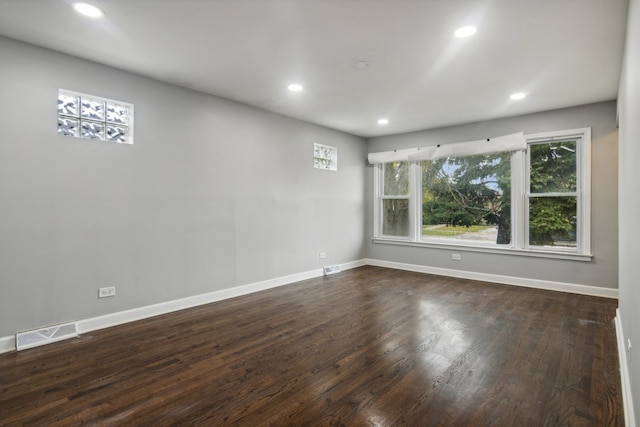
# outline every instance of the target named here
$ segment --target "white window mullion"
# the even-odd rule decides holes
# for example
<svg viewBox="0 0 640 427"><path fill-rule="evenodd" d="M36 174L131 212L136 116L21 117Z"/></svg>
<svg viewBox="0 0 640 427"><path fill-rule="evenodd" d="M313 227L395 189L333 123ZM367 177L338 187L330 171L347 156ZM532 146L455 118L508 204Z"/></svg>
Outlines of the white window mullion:
<svg viewBox="0 0 640 427"><path fill-rule="evenodd" d="M382 192L381 190L382 186L381 182L383 173L382 172L383 164L378 164L374 166L374 211L373 232L374 238L379 238L382 234L382 224L381 220L382 214Z"/></svg>
<svg viewBox="0 0 640 427"><path fill-rule="evenodd" d="M411 162L409 174L410 174L409 186L410 198L410 213L409 217L410 225L410 232L409 236L410 240L415 242L420 240L421 232L421 198L419 195L421 192L421 178L419 162Z"/></svg>
<svg viewBox="0 0 640 427"><path fill-rule="evenodd" d="M527 162L523 151L515 151L511 157L511 198L512 202L511 209L511 231L512 233L511 246L518 249L524 248L526 231L525 222L529 220L525 216L525 209L526 201L524 196L526 183L524 170L525 171Z"/></svg>
<svg viewBox="0 0 640 427"><path fill-rule="evenodd" d="M582 253L591 254L591 199L590 195L591 183L591 129L587 127L578 148L578 155L580 160L578 163L578 190L580 194L578 202L579 216L578 221L578 234L580 237L578 249Z"/></svg>

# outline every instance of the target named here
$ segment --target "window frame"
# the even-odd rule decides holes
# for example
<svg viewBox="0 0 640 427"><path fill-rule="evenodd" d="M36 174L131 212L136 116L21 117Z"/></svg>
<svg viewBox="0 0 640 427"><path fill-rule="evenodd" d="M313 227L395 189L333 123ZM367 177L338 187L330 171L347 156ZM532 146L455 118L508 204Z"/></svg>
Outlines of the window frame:
<svg viewBox="0 0 640 427"><path fill-rule="evenodd" d="M379 229L379 234L382 238L404 241L413 241L414 238L411 225L415 220L415 197L411 196L415 193L415 183L413 178L414 174L414 162L402 161L398 163L408 163L408 193L405 195L386 195L384 192L384 163L379 165L380 167L375 184L377 197L377 208L375 212L375 222L380 224ZM383 223L384 215L383 210L384 200L408 200L408 220L409 228L407 237L402 236L386 235L383 234ZM391 164L396 162L387 162Z"/></svg>
<svg viewBox="0 0 640 427"><path fill-rule="evenodd" d="M592 260L591 242L591 127L567 130L528 134L524 135L527 146L526 151L515 151L511 153L511 242L508 246L474 241L450 241L440 238L423 238L422 233L422 198L417 196L422 193L421 161L409 161L409 196L384 196L382 192L384 163L374 165L374 221L373 243L381 243L491 253L507 253L516 255L584 261ZM529 147L533 144L571 139L576 139L576 186L577 208L576 247L536 246L529 245L529 201L531 196L529 184ZM390 198L409 198L409 237L382 235L382 200Z"/></svg>
<svg viewBox="0 0 640 427"><path fill-rule="evenodd" d="M527 146L538 144L551 143L555 141L576 140L576 187L575 192L565 192L531 193L530 188L530 150L527 149L525 161L525 190L523 194L524 199L523 203L525 232L524 237L524 245L527 250L563 252L585 254L591 254L591 240L590 236L591 220L590 198L591 184L591 128L534 134L526 136ZM548 247L529 245L529 205L533 193L538 197L576 197L576 215L577 219L576 234L576 248Z"/></svg>

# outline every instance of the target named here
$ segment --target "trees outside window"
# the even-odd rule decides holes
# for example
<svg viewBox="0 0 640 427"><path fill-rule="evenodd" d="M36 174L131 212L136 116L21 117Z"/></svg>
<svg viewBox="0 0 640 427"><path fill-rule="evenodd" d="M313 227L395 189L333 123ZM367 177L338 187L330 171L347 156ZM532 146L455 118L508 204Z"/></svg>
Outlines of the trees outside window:
<svg viewBox="0 0 640 427"><path fill-rule="evenodd" d="M388 236L397 236L408 237L409 233L409 162L391 162L384 164L383 175L382 216L382 234Z"/></svg>
<svg viewBox="0 0 640 427"><path fill-rule="evenodd" d="M578 196L577 187L577 141L568 140L534 144L529 147L529 173L528 214L529 246L555 246L576 247L578 208L577 200Z"/></svg>
<svg viewBox="0 0 640 427"><path fill-rule="evenodd" d="M449 158L422 162L422 234L426 236L433 235L448 238L484 241L500 244L509 244L511 240L510 218L511 214L511 176L510 153ZM449 226L456 231L448 231Z"/></svg>
<svg viewBox="0 0 640 427"><path fill-rule="evenodd" d="M476 155L470 155L418 161L399 161L378 164L376 175L378 180L376 237L407 240L411 242L499 247L522 250L590 253L590 209L589 205L590 173L590 128L526 136L526 150Z"/></svg>

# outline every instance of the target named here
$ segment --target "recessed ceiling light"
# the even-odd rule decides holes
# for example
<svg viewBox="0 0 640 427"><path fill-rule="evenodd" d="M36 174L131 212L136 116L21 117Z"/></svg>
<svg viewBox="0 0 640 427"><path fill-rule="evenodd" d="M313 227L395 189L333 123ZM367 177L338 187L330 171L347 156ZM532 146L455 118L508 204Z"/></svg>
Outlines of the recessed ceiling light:
<svg viewBox="0 0 640 427"><path fill-rule="evenodd" d="M303 90L303 86L299 84L291 84L288 86L288 90L294 92L299 92Z"/></svg>
<svg viewBox="0 0 640 427"><path fill-rule="evenodd" d="M377 123L380 125L387 125L389 122L389 120L385 118L382 118L377 121Z"/></svg>
<svg viewBox="0 0 640 427"><path fill-rule="evenodd" d="M522 92L516 92L518 93L513 93L510 97L511 100L519 100L524 99L527 95L526 93Z"/></svg>
<svg viewBox="0 0 640 427"><path fill-rule="evenodd" d="M73 3L73 8L79 13L85 16L92 18L101 18L104 14L102 10L90 4L81 2Z"/></svg>
<svg viewBox="0 0 640 427"><path fill-rule="evenodd" d="M473 35L477 32L477 28L473 26L465 26L458 29L454 32L454 35L459 38L464 38L469 37Z"/></svg>

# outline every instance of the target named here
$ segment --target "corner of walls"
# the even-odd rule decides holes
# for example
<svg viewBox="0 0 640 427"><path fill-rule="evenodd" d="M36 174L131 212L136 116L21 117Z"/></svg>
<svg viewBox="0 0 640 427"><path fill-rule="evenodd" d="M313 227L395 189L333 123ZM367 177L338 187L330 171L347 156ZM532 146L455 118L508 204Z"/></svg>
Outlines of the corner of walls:
<svg viewBox="0 0 640 427"><path fill-rule="evenodd" d="M198 306L254 293L314 278L323 276L323 269L315 269L303 272L253 283L241 286L232 287L221 290L160 303L83 319L76 321L78 333L82 334L152 317ZM15 336L0 337L0 354L16 350L15 341ZM353 261L337 264L342 272L366 265L366 260L361 259Z"/></svg>
<svg viewBox="0 0 640 427"><path fill-rule="evenodd" d="M367 259L365 264L369 265L415 272L487 282L524 287L585 295L618 299L618 290L602 287L588 286L572 283L534 279L496 274L481 273L457 269L443 268L373 259Z"/></svg>
<svg viewBox="0 0 640 427"><path fill-rule="evenodd" d="M620 311L618 308L616 312L615 324L619 359L621 383L623 401L623 405L625 421L625 426L636 426L631 381L630 379L629 364L626 342Z"/></svg>
<svg viewBox="0 0 640 427"><path fill-rule="evenodd" d="M0 36L2 63L0 70L0 125L4 133L0 141L0 287L0 337L76 319L90 319L182 299L285 276L361 258L363 237L364 138L177 86ZM56 100L59 87L134 104L135 108L135 140L133 145L100 143L56 134ZM313 168L313 142L338 147L338 171L325 171ZM115 298L98 299L98 288L117 286ZM326 259L319 259L319 252L326 252Z"/></svg>
<svg viewBox="0 0 640 427"><path fill-rule="evenodd" d="M640 73L640 0L629 0L627 28L618 95L619 143L619 210L619 287L620 295L618 313L616 321L620 353L626 353L626 344L630 340L635 349L631 357L621 361L621 372L623 383L623 392L627 390L627 398L625 402L625 410L640 414L640 359L637 348L640 344L640 313L638 309L640 305L640 265L638 261L640 257L640 227L638 227L638 213L640 209L640 198L637 184L640 180L640 137L640 81L637 77Z"/></svg>

